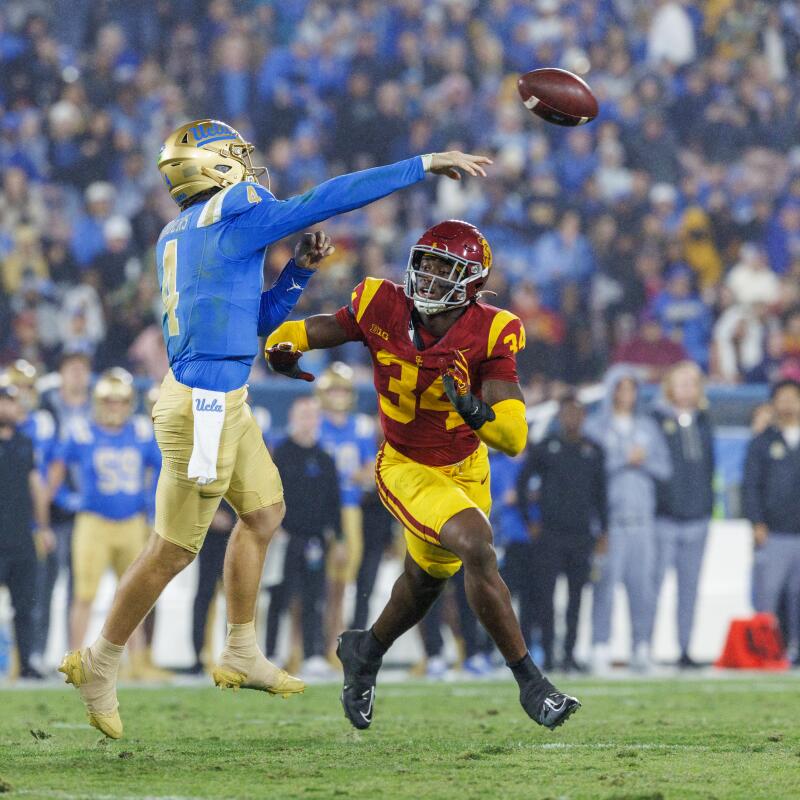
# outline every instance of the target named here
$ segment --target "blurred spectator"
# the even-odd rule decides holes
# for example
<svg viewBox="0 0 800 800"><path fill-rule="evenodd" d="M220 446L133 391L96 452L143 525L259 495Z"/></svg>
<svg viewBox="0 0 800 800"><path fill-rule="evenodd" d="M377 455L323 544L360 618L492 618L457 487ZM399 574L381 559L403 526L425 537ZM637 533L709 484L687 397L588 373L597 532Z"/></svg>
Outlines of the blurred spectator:
<svg viewBox="0 0 800 800"><path fill-rule="evenodd" d="M757 551L760 574L757 584L758 594L754 600L756 610L777 614L781 597L785 591L788 613L789 646L792 657L797 657L800 621L800 494L796 489L800 480L800 383L787 378L775 384L772 391L772 403L775 423L753 438L748 449L743 481L743 503L745 515L753 525L754 545Z"/></svg>
<svg viewBox="0 0 800 800"><path fill-rule="evenodd" d="M538 496L541 512L540 532L536 536L536 550L529 579L535 588L537 621L542 633L545 671L554 668L555 625L554 596L557 578L564 573L568 584L568 603L566 611L566 631L559 668L569 671L581 669L575 660L574 653L583 588L589 579L592 554L598 538L605 537L608 528L606 483L604 454L601 448L582 434L585 417L584 407L574 395L568 394L560 400L557 430L529 449L517 482L518 509L528 523L528 487L532 477L538 476L541 481Z"/></svg>
<svg viewBox="0 0 800 800"><path fill-rule="evenodd" d="M713 233L709 216L700 206L692 206L683 213L680 225L680 233L683 247L682 256L697 276L701 289L711 288L719 283L722 273L722 259L713 238Z"/></svg>
<svg viewBox="0 0 800 800"><path fill-rule="evenodd" d="M749 376L765 374L767 370L764 361L767 350L770 333L767 323L767 307L760 305L731 305L718 319L713 330L713 353L711 375L717 380L728 383L736 383ZM776 343L782 352L783 336L778 330Z"/></svg>
<svg viewBox="0 0 800 800"><path fill-rule="evenodd" d="M676 67L682 66L694 60L696 52L694 27L691 18L680 0L656 0L656 9L653 14L648 32L648 59L656 64L663 60Z"/></svg>
<svg viewBox="0 0 800 800"><path fill-rule="evenodd" d="M658 483L654 588L655 595L652 610L655 615L658 598L667 568L676 568L678 589L677 616L680 655L678 666L684 668L698 666L689 655L697 590L714 499L714 452L713 429L706 407L702 373L698 365L692 362L681 362L669 370L662 383L662 392L656 401L653 414L670 452L672 473L669 478Z"/></svg>
<svg viewBox="0 0 800 800"><path fill-rule="evenodd" d="M604 448L608 498L608 531L606 540L600 543L601 556L595 583L592 615L593 671L606 672L612 663L609 646L614 595L618 583L623 583L627 592L631 626L631 666L645 672L649 667L650 623L654 598L652 585L655 551L655 524L657 485L671 476L669 452L660 431L651 418L638 410L640 387L631 367L619 366L611 369L606 377L606 390L601 409L589 418L585 433Z"/></svg>
<svg viewBox="0 0 800 800"><path fill-rule="evenodd" d="M594 266L591 250L588 240L581 232L581 219L575 211L566 211L562 217L556 230L543 234L536 243L531 254L532 266L532 276L547 306L551 308L557 307L561 289L566 282L587 283Z"/></svg>
<svg viewBox="0 0 800 800"><path fill-rule="evenodd" d="M330 677L335 674L326 659L323 614L326 589L326 556L330 544L339 551L339 561L345 556L341 525L341 508L338 478L333 460L322 448L319 442L321 418L317 399L305 397L295 401L290 409L288 437L274 452L274 461L281 474L287 511L282 525L289 537L284 560L282 583L272 588L267 623L266 656L271 659L276 652L281 615L297 601L302 607L301 613L304 657L303 674L309 677Z"/></svg>
<svg viewBox="0 0 800 800"><path fill-rule="evenodd" d="M94 258L106 250L106 243L104 233L105 222L111 217L114 195L114 188L109 182L98 181L89 185L85 193L87 213L75 221L72 238L72 247L74 256L79 265L84 268L89 265Z"/></svg>
<svg viewBox="0 0 800 800"><path fill-rule="evenodd" d="M726 277L725 284L731 290L734 302L739 304L750 305L763 304L768 307L774 306L779 300L781 288L778 276L770 269L764 252L759 246L752 244L745 244L740 251L740 260L730 271Z"/></svg>
<svg viewBox="0 0 800 800"><path fill-rule="evenodd" d="M640 328L633 338L618 345L612 359L614 363L628 364L645 368L647 379L651 381L657 381L669 367L687 358L687 353L683 346L664 335L661 323L653 312L646 312L643 316Z"/></svg>
<svg viewBox="0 0 800 800"><path fill-rule="evenodd" d="M4 287L7 293L13 294L21 289L23 280L30 278L36 278L43 280L49 278L48 266L41 249L38 232L34 227L27 225L21 225L16 227L13 250L4 258L2 270Z"/></svg>
<svg viewBox="0 0 800 800"><path fill-rule="evenodd" d="M711 325L711 316L709 308L692 289L692 271L684 265L675 265L667 272L665 287L654 299L652 305L652 312L659 321L664 332L672 339L682 344L690 358L698 362L703 368L707 368L709 357L708 342Z"/></svg>

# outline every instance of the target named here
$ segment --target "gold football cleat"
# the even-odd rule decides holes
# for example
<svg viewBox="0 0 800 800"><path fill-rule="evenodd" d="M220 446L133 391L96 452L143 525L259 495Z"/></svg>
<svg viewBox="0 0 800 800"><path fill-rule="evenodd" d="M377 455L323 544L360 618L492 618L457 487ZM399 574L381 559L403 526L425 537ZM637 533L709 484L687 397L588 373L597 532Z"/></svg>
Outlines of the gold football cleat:
<svg viewBox="0 0 800 800"><path fill-rule="evenodd" d="M90 724L111 739L120 739L123 734L123 725L118 710L113 683L105 692L98 686L99 680L92 680L92 676L87 677L83 656L84 651L76 650L67 653L57 671L66 675L65 682L71 684L77 688L86 707L88 720ZM114 708L110 711L99 711L96 707L114 704ZM103 703L103 698L109 702Z"/></svg>
<svg viewBox="0 0 800 800"><path fill-rule="evenodd" d="M247 683L247 676L243 673L235 671L219 666L212 671L212 675L215 685L223 689L232 689L236 692L240 689L252 689L266 692L272 695L280 696L287 700L290 695L304 693L305 685L303 681L291 675L284 670L278 670L275 679L269 685L259 682Z"/></svg>

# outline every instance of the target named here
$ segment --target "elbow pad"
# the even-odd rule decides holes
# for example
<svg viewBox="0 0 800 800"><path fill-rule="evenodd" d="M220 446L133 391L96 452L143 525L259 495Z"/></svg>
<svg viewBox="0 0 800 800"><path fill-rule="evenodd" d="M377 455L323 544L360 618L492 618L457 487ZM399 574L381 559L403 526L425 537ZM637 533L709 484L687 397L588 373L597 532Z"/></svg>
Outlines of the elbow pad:
<svg viewBox="0 0 800 800"><path fill-rule="evenodd" d="M476 432L479 438L489 446L512 456L517 455L523 451L527 443L528 435L528 429L525 404L517 399L508 399L496 403L491 407L495 415L494 420L485 422Z"/></svg>
<svg viewBox="0 0 800 800"><path fill-rule="evenodd" d="M305 320L298 321L288 321L283 323L268 336L266 343L267 350L284 342L288 342L292 344L294 348L302 352L310 350L306 329Z"/></svg>

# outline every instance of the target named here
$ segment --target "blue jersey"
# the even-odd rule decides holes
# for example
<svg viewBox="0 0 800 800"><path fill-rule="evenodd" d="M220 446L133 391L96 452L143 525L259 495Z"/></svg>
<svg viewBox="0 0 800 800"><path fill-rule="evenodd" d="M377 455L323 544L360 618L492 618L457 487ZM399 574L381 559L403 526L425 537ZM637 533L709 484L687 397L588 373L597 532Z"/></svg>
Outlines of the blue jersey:
<svg viewBox="0 0 800 800"><path fill-rule="evenodd" d="M17 428L32 441L36 466L41 474L45 475L57 442L55 421L48 410L40 409L31 412Z"/></svg>
<svg viewBox="0 0 800 800"><path fill-rule="evenodd" d="M359 506L362 494L362 488L354 482L353 477L356 472L375 459L377 451L374 422L368 415L354 414L347 417L344 425L338 426L327 417L323 417L320 432L320 444L331 456L334 460L339 478L341 502L343 506Z"/></svg>
<svg viewBox="0 0 800 800"><path fill-rule="evenodd" d="M516 500L516 484L519 473L525 461L524 455L513 458L500 452L490 451L491 486L492 504L491 518L497 543L506 546L512 542L530 542L526 524L518 508ZM530 509L530 517L533 522L539 518L538 509L532 505Z"/></svg>
<svg viewBox="0 0 800 800"><path fill-rule="evenodd" d="M264 315L273 304L262 302L263 259L268 245L337 214L358 208L424 178L423 161L419 156L399 163L334 178L299 196L280 202L265 187L249 182L237 183L215 194L207 202L188 207L162 230L156 248L157 269L164 307L162 323L170 365L177 380L188 386L220 391L235 390L246 383L257 349L258 335L266 335L287 317L303 285L295 279L271 290L291 298L282 317Z"/></svg>
<svg viewBox="0 0 800 800"><path fill-rule="evenodd" d="M143 417L137 417L128 421L121 430L113 432L92 422L72 425L68 437L58 445L54 458L77 468L80 499L79 510L91 512L112 520L122 520L147 511L152 476L160 469L161 457L151 426Z"/></svg>

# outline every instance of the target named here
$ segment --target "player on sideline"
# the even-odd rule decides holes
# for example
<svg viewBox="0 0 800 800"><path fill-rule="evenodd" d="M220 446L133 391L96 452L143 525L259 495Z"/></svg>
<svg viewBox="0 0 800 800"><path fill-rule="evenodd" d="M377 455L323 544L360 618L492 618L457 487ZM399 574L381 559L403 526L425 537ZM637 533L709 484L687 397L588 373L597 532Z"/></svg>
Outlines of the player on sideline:
<svg viewBox="0 0 800 800"><path fill-rule="evenodd" d="M184 124L170 135L159 153L158 167L181 213L161 231L155 252L164 308L162 325L171 368L153 411L154 428L164 462L157 486L154 533L143 552L122 578L101 634L92 646L66 654L60 669L81 693L91 724L113 739L123 733L116 694L117 671L123 647L171 579L195 558L223 495L239 516L226 551L224 579L229 627L225 646L213 678L223 688L251 688L285 696L303 691L303 682L272 665L256 646L254 618L258 589L267 547L284 514L282 483L245 400L247 380L257 348L257 336L269 334L288 315L320 260L334 250L325 233L306 233L272 289L262 293L264 251L270 244L332 216L362 206L423 179L426 171L458 179L461 171L482 176L489 158L454 152L419 156L387 166L337 177L283 202L256 181L267 169L252 166L253 146L224 122L205 119Z"/></svg>
<svg viewBox="0 0 800 800"><path fill-rule="evenodd" d="M303 350L334 347L348 341L360 341L370 350L385 442L376 459L376 480L381 501L404 527L408 552L403 573L395 583L390 600L370 630L348 630L340 636L337 652L345 671L341 699L346 716L356 728L368 728L372 720L376 679L385 653L398 637L421 620L450 578L464 565L466 594L471 607L498 646L519 685L521 705L532 719L551 730L564 722L580 705L577 699L561 693L541 674L529 655L505 584L499 575L488 514L491 506L487 445L513 456L521 452L527 442L527 423L516 371L515 353L526 345L521 321L511 313L480 302L479 291L489 275L492 257L488 242L473 225L451 219L426 231L411 251L404 286L369 277L355 288L350 304L333 315L320 315L282 325L267 339L267 358L274 369L291 377L313 380L297 363Z"/></svg>

